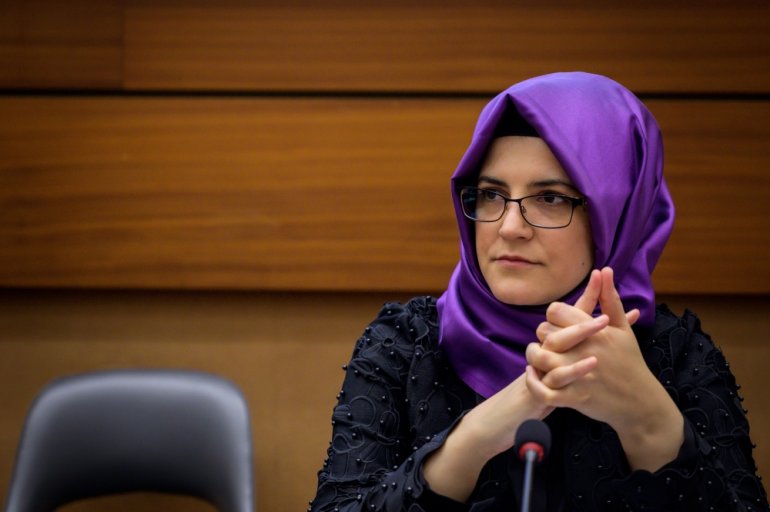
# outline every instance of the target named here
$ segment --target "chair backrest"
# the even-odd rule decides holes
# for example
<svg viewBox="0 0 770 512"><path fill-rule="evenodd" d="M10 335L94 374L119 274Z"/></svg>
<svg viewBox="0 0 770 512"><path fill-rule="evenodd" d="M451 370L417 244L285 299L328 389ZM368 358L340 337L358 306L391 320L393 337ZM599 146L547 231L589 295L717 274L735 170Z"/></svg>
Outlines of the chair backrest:
<svg viewBox="0 0 770 512"><path fill-rule="evenodd" d="M86 498L133 491L151 491L196 496L209 502L223 512L252 512L254 507L252 452L249 416L246 403L240 391L229 381L205 373L169 370L122 370L85 374L53 381L39 394L32 406L25 422L7 500L6 512L23 512L52 510L66 503Z"/></svg>

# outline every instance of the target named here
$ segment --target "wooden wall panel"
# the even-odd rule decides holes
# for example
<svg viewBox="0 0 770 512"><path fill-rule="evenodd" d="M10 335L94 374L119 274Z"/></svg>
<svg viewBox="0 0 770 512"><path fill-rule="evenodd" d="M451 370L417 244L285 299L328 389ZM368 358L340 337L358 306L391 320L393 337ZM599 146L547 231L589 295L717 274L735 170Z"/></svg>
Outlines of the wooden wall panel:
<svg viewBox="0 0 770 512"><path fill-rule="evenodd" d="M72 0L10 0L0 3L0 88L215 90L283 91L494 92L526 77L559 70L580 69L610 75L637 92L770 92L770 72L766 64L770 54L770 3L758 0L742 0L728 4L690 0L673 4L661 0L632 4L608 0L547 2L486 0L476 1L385 2L338 0L320 3L309 0L250 2L242 0Z"/></svg>
<svg viewBox="0 0 770 512"><path fill-rule="evenodd" d="M730 3L691 1L673 3L660 1L632 3L601 0L540 2L526 1L339 1L318 3L314 1L262 2L196 0L147 0L126 2L125 81L126 89L333 91L498 91L522 79L553 71L580 69L610 75L634 90L646 92L770 92L770 70L766 64L770 53L770 3L751 0Z"/></svg>
<svg viewBox="0 0 770 512"><path fill-rule="evenodd" d="M648 104L660 123L664 136L667 181L677 207L677 218L673 235L653 276L657 290L666 293L770 293L770 211L767 206L770 199L770 130L767 121L770 117L770 102L710 101L674 102L652 101Z"/></svg>
<svg viewBox="0 0 770 512"><path fill-rule="evenodd" d="M254 100L116 99L19 98L1 101L0 117L9 121L0 127L0 207L5 213L0 222L0 260L13 264L0 269L2 284L14 286L120 286L137 287L308 289L422 289L446 281L456 254L447 179L458 160L480 106L476 101L459 102L403 100Z"/></svg>
<svg viewBox="0 0 770 512"><path fill-rule="evenodd" d="M0 286L174 288L192 289L387 290L441 291L457 258L456 232L448 192L448 179L464 149L483 100L302 99L23 98L0 99L0 186ZM660 121L666 138L669 185L680 209L675 235L654 279L663 293L770 293L770 233L765 203L770 194L769 101L648 101Z"/></svg>
<svg viewBox="0 0 770 512"><path fill-rule="evenodd" d="M70 0L63 2L56 0L10 0L0 2L0 81L0 88L117 88L122 86L123 72L123 2L119 0Z"/></svg>

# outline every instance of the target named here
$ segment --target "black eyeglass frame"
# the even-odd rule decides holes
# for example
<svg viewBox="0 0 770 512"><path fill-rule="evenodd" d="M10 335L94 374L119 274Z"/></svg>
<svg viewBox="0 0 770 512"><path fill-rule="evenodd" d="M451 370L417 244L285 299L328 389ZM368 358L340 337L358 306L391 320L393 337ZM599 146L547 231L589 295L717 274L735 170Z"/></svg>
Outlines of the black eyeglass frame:
<svg viewBox="0 0 770 512"><path fill-rule="evenodd" d="M542 229L561 229L570 225L573 218L575 208L579 206L586 206L588 203L585 198L578 198L563 194L556 193L540 194L535 194L518 198L510 198L497 191L473 186L462 186L459 191L460 201L463 214L466 218L475 222L496 222L504 216L507 210L508 203L512 202L517 204L521 214L526 223L534 227ZM533 223L527 217L521 202L532 197L542 197L547 196L563 198L571 204L571 209L569 218L566 224L559 226L544 226ZM489 193L494 194L504 200L504 205L498 218L491 220L482 220L472 217L466 210L466 204L463 197L466 193L471 191Z"/></svg>

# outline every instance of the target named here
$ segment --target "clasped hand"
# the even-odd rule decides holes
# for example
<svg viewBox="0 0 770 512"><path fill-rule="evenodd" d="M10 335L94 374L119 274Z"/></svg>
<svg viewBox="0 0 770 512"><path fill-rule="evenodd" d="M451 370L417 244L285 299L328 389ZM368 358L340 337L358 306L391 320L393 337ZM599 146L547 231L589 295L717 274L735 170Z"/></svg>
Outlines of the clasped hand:
<svg viewBox="0 0 770 512"><path fill-rule="evenodd" d="M606 267L591 273L587 287L574 306L557 302L548 307L545 321L538 326L536 333L539 343L531 343L526 350L527 363L526 378L527 388L536 400L550 407L570 407L595 420L607 423L618 433L631 465L653 470L672 458L670 449L651 464L644 460L635 465L632 455L636 448L647 445L653 441L660 442L660 435L669 436L672 448L681 445L682 429L682 417L673 401L645 364L640 348L631 327L640 317L637 309L626 312L614 285L612 268ZM592 315L598 304L602 314L596 318Z"/></svg>
<svg viewBox="0 0 770 512"><path fill-rule="evenodd" d="M459 501L466 501L473 490L482 467L492 457L513 446L516 430L525 419L546 417L555 407L568 407L596 420L609 424L617 433L631 468L654 471L676 457L684 438L684 419L677 406L646 365L631 326L639 319L639 310L625 311L613 281L612 268L592 271L586 290L574 305L553 302L547 309L546 319L535 332L540 343L529 344L526 353L528 365L525 373L468 412L447 438L443 446L428 458L424 467L424 474L434 491ZM598 304L602 314L596 318L592 316Z"/></svg>

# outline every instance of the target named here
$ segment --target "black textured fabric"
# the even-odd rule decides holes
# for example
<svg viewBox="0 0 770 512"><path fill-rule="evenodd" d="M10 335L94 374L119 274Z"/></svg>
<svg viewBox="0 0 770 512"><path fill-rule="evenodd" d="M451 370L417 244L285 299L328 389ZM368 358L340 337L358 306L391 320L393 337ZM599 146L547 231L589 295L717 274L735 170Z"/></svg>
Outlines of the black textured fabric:
<svg viewBox="0 0 770 512"><path fill-rule="evenodd" d="M421 475L423 459L440 446L461 415L482 400L453 373L438 346L437 315L434 298L420 297L406 304L388 303L356 343L332 417L333 432L327 458L319 474L317 495L309 511L383 511L432 512L517 510L522 465L510 451L491 459L483 470L468 504L461 504L432 492ZM630 471L617 435L608 425L594 421L569 408L556 410L546 419L553 433L552 451L545 463L537 469L533 510L566 511L710 511L770 511L764 490L756 474L747 422L735 380L720 350L700 328L698 318L687 310L680 319L664 306L658 306L655 332L637 334L646 362L685 415L685 440L678 458L656 472Z"/></svg>

